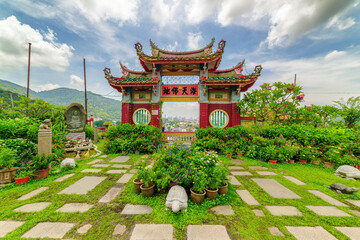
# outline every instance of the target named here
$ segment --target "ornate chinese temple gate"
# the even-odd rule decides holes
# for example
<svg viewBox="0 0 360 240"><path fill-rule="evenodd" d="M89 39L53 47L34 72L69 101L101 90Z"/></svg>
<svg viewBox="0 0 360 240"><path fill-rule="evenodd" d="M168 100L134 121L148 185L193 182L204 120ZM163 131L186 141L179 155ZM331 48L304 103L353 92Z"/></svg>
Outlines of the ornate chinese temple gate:
<svg viewBox="0 0 360 240"><path fill-rule="evenodd" d="M240 92L245 92L255 83L261 72L261 65L256 66L254 72L248 75L242 75L244 60L234 67L224 70L217 70L220 63L225 46L225 40L220 40L217 51L212 51L214 40L213 38L211 43L201 49L195 51L181 52L172 52L159 49L151 40L152 55L147 55L142 50L142 46L139 42L135 44L136 51L144 71L133 71L120 64L123 74L120 78L111 76L110 69L104 68L105 76L111 86L123 94L122 101L122 123L141 124L149 124L160 128L161 116L161 102L199 102L200 106L199 116L200 126L202 129L208 126L219 127L229 127L241 124L241 120L240 113L237 108L236 104L240 99ZM199 79L198 84L188 84L180 81L180 84L173 84L165 85L162 80L163 76L180 76L189 75L198 76Z"/></svg>

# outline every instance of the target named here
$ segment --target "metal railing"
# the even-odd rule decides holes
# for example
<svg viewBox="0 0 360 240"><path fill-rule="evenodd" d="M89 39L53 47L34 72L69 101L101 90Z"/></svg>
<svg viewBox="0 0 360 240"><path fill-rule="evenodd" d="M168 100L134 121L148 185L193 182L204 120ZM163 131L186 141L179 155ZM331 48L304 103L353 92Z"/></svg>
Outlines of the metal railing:
<svg viewBox="0 0 360 240"><path fill-rule="evenodd" d="M196 139L196 137L195 132L163 132L163 135L166 141L169 142L173 142L178 141L176 142L190 143Z"/></svg>

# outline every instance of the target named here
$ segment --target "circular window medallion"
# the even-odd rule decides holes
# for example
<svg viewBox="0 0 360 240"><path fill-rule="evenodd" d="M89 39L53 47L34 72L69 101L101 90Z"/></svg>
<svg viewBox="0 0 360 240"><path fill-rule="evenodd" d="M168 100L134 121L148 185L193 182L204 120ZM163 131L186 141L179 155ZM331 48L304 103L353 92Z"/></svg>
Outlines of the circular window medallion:
<svg viewBox="0 0 360 240"><path fill-rule="evenodd" d="M209 117L210 126L215 127L223 128L227 126L229 122L229 117L227 113L223 110L217 109L217 110L212 111Z"/></svg>
<svg viewBox="0 0 360 240"><path fill-rule="evenodd" d="M151 120L151 116L150 112L146 109L144 108L140 108L135 111L133 115L133 121L136 125L140 124L147 125L149 124Z"/></svg>

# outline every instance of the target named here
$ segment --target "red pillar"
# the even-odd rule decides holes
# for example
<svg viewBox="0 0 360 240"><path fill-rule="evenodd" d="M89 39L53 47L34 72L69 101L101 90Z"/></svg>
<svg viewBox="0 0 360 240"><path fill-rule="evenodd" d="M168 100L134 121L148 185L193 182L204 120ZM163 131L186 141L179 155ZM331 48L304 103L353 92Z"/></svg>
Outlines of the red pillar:
<svg viewBox="0 0 360 240"><path fill-rule="evenodd" d="M231 119L232 123L231 126L241 125L241 121L240 112L239 110L238 112L237 103L232 103L231 106Z"/></svg>
<svg viewBox="0 0 360 240"><path fill-rule="evenodd" d="M122 124L126 123L130 123L131 122L130 115L130 103L122 103Z"/></svg>
<svg viewBox="0 0 360 240"><path fill-rule="evenodd" d="M200 103L199 114L199 122L200 128L207 128L205 127L209 126L209 110L208 103Z"/></svg>
<svg viewBox="0 0 360 240"><path fill-rule="evenodd" d="M151 108L151 120L150 124L156 127L160 127L160 107L159 103L152 103Z"/></svg>

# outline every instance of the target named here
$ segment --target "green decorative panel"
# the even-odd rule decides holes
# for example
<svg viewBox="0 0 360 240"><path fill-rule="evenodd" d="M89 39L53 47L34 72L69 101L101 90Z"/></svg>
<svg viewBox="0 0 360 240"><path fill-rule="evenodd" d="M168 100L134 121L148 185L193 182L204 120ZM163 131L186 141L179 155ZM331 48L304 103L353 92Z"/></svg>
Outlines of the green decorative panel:
<svg viewBox="0 0 360 240"><path fill-rule="evenodd" d="M136 125L139 124L147 125L149 124L151 120L151 116L150 112L147 109L141 108L135 111L133 115L133 121Z"/></svg>
<svg viewBox="0 0 360 240"><path fill-rule="evenodd" d="M223 128L227 126L229 122L229 117L227 113L225 111L221 110L217 109L219 110L215 110L210 114L209 119L210 124L212 127L216 127Z"/></svg>

